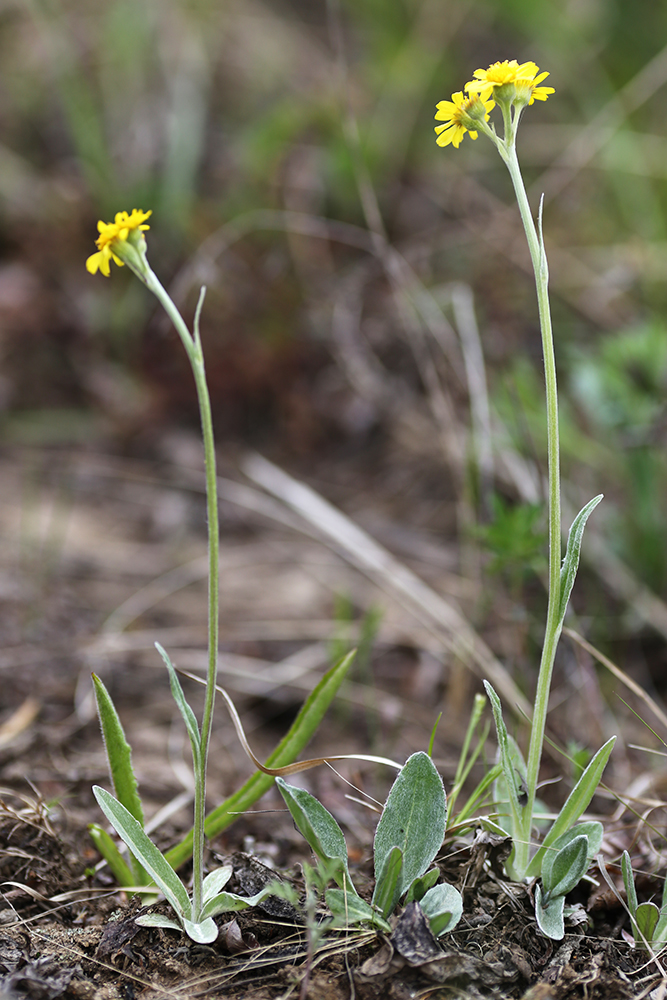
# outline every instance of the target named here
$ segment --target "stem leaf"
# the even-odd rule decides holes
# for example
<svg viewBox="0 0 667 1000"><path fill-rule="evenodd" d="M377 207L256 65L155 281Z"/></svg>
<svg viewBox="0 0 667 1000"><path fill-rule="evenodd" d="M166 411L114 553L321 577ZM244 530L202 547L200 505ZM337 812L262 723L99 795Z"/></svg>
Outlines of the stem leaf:
<svg viewBox="0 0 667 1000"><path fill-rule="evenodd" d="M585 505L575 518L569 531L566 553L560 573L560 600L558 620L559 627L562 625L571 593L573 588L579 563L581 546L586 523L590 515L604 497L599 494Z"/></svg>
<svg viewBox="0 0 667 1000"><path fill-rule="evenodd" d="M190 741L192 750L195 775L197 781L201 770L202 752L201 737L197 721L193 711L187 701L175 669L169 656L160 643L156 642L155 646L163 660L169 672L170 682L172 694L184 720Z"/></svg>

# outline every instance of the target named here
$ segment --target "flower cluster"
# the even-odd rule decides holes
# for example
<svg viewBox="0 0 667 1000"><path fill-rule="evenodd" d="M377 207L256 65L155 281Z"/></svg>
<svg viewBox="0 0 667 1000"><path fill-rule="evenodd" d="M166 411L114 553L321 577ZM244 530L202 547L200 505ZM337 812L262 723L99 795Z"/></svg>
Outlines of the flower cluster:
<svg viewBox="0 0 667 1000"><path fill-rule="evenodd" d="M457 148L467 132L476 140L479 128L488 132L486 122L495 104L510 106L521 109L537 100L545 101L555 89L539 85L548 76L548 72L541 73L535 63L527 62L520 64L514 60L493 63L487 70L479 69L474 72L474 79L466 84L463 92L452 94L452 101L442 101L437 104L436 120L446 123L435 127L438 145L445 146L451 143Z"/></svg>
<svg viewBox="0 0 667 1000"><path fill-rule="evenodd" d="M135 233L140 234L151 228L145 222L152 213L134 209L129 215L126 211L116 213L114 222L106 223L100 220L98 224L98 230L100 234L96 241L98 252L90 256L86 262L86 268L91 274L95 274L99 269L104 276L110 276L110 262L112 258L118 266L123 266L124 262L118 255L119 251L123 252L122 244L127 242L131 234Z"/></svg>

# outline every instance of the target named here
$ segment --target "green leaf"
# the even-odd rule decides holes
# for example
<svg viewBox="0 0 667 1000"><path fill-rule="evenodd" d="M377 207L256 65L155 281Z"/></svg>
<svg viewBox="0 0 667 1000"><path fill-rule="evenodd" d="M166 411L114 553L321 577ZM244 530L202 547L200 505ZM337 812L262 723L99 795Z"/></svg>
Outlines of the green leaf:
<svg viewBox="0 0 667 1000"><path fill-rule="evenodd" d="M589 863L588 852L588 839L584 834L576 837L559 850L554 856L550 856L546 879L544 872L546 866L543 866L543 901L545 906L552 897L567 895L579 882L586 871Z"/></svg>
<svg viewBox="0 0 667 1000"><path fill-rule="evenodd" d="M252 897L246 897L231 893L223 892L208 900L202 909L202 918L211 917L223 912L236 912L256 906L266 898L273 893L270 886L266 886Z"/></svg>
<svg viewBox="0 0 667 1000"><path fill-rule="evenodd" d="M624 849L621 860L621 868L623 880L627 898L627 902L631 917L634 919L638 906L638 902L633 872L632 873L630 854Z"/></svg>
<svg viewBox="0 0 667 1000"><path fill-rule="evenodd" d="M442 780L431 759L425 752L419 751L408 758L391 788L376 830L374 841L374 861L376 884L379 879L388 855L397 846L403 852L403 868L398 885L399 899L415 879L424 874L442 845L446 827L446 798Z"/></svg>
<svg viewBox="0 0 667 1000"><path fill-rule="evenodd" d="M372 901L373 905L377 907L385 918L392 912L399 898L400 879L403 867L403 853L399 847L395 847L387 854L379 877L376 883Z"/></svg>
<svg viewBox="0 0 667 1000"><path fill-rule="evenodd" d="M345 927L355 923L370 923L378 927L387 933L392 929L379 912L355 894L349 894L341 889L330 889L325 892L325 900L331 912L336 919L336 924Z"/></svg>
<svg viewBox="0 0 667 1000"><path fill-rule="evenodd" d="M202 944L209 944L215 941L218 936L218 928L214 920L210 917L195 922L183 917L182 919L183 929L190 938L197 943Z"/></svg>
<svg viewBox="0 0 667 1000"><path fill-rule="evenodd" d="M183 930L183 925L178 921L158 913L149 913L138 916L134 920L135 923L144 927L154 927L175 930L182 934Z"/></svg>
<svg viewBox="0 0 667 1000"><path fill-rule="evenodd" d="M558 624L562 625L571 593L573 588L579 563L581 546L586 523L591 513L603 498L603 495L598 495L584 506L575 518L570 529L566 551L560 575L560 602Z"/></svg>
<svg viewBox="0 0 667 1000"><path fill-rule="evenodd" d="M107 863L116 880L121 887L128 887L134 885L134 877L124 858L120 853L116 844L107 832L97 824L89 824L88 827L91 838L96 848Z"/></svg>
<svg viewBox="0 0 667 1000"><path fill-rule="evenodd" d="M233 868L228 865L224 865L210 872L204 879L202 885L202 899L204 904L209 899L218 894L227 883L233 874Z"/></svg>
<svg viewBox="0 0 667 1000"><path fill-rule="evenodd" d="M276 783L297 827L317 857L326 863L337 862L333 872L333 877L340 887L344 886L349 893L357 894L349 876L348 868L347 847L343 833L335 819L317 799L305 790L289 784L278 776Z"/></svg>
<svg viewBox="0 0 667 1000"><path fill-rule="evenodd" d="M667 882L664 887L659 919L654 931L653 941L656 945L665 943L667 940Z"/></svg>
<svg viewBox="0 0 667 1000"><path fill-rule="evenodd" d="M655 939L655 931L660 915L658 908L653 902L644 902L638 905L636 912L636 923L639 935L637 943L644 943L644 941L650 945Z"/></svg>
<svg viewBox="0 0 667 1000"><path fill-rule="evenodd" d="M432 932L437 937L452 930L458 924L463 912L463 900L461 895L455 887L446 883L441 883L428 890L420 902L421 909L428 918Z"/></svg>
<svg viewBox="0 0 667 1000"><path fill-rule="evenodd" d="M121 722L109 693L100 678L92 674L95 698L112 781L117 799L143 827L144 819L141 800L137 791L138 787L131 761L131 749L127 741Z"/></svg>
<svg viewBox="0 0 667 1000"><path fill-rule="evenodd" d="M555 821L545 837L542 846L530 862L526 874L530 877L534 877L541 871L544 855L547 848L553 845L558 838L572 828L589 804L598 787L603 772L616 740L615 735L600 748L584 771L572 790Z"/></svg>
<svg viewBox="0 0 667 1000"><path fill-rule="evenodd" d="M185 697L183 690L174 667L168 655L160 643L156 642L155 646L168 669L172 694L184 720L191 745L195 775L196 780L200 774L201 768L201 737L198 724L195 716Z"/></svg>
<svg viewBox="0 0 667 1000"><path fill-rule="evenodd" d="M319 725L328 707L346 676L356 654L352 651L324 675L304 704L286 735L266 761L267 766L277 767L292 763L305 747ZM208 816L205 823L206 838L212 839L234 822L239 815L251 807L272 785L274 777L257 772L235 793L229 797ZM191 829L183 841L170 850L165 857L173 867L177 868L192 856L193 833Z"/></svg>
<svg viewBox="0 0 667 1000"><path fill-rule="evenodd" d="M525 795L525 790L520 783L526 781L526 771L525 764L515 741L510 739L504 722L500 700L492 686L485 679L484 684L491 705L495 723L498 743L498 748L510 813L511 828L509 832L512 836L516 835L521 828L521 820L523 808L520 803Z"/></svg>
<svg viewBox="0 0 667 1000"><path fill-rule="evenodd" d="M93 793L101 809L118 834L152 878L170 903L180 919L191 913L191 903L184 885L172 867L144 832L143 828L124 806L113 797L110 793L98 786L93 786Z"/></svg>
<svg viewBox="0 0 667 1000"><path fill-rule="evenodd" d="M596 821L590 821L575 826L562 835L547 849L542 862L541 875L543 884L547 888L555 883L552 871L555 860L561 850L579 836L584 836L587 840L587 862L590 863L591 859L599 853L604 832L602 824Z"/></svg>
<svg viewBox="0 0 667 1000"><path fill-rule="evenodd" d="M546 906L542 899L541 887L538 883L535 887L535 912L538 925L546 936L554 940L561 940L564 936L564 920L563 916L565 899L564 895L554 896Z"/></svg>
<svg viewBox="0 0 667 1000"><path fill-rule="evenodd" d="M415 901L419 902L427 891L436 883L440 874L439 869L435 867L422 876L414 879L408 890L405 899L405 905Z"/></svg>

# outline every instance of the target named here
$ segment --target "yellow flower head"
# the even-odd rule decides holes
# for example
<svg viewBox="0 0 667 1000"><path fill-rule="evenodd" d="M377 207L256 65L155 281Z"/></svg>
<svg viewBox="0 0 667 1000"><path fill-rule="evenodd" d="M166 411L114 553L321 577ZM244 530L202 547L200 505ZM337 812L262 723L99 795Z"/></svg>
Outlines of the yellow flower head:
<svg viewBox="0 0 667 1000"><path fill-rule="evenodd" d="M153 212L133 209L130 215L126 211L116 213L113 223L98 222L98 230L100 234L96 241L98 252L89 257L86 262L86 268L93 275L99 270L106 276L110 276L110 262L111 258L119 266L123 266L124 262L117 255L119 245L127 241L131 233L147 231L150 227L144 224Z"/></svg>
<svg viewBox="0 0 667 1000"><path fill-rule="evenodd" d="M490 111L494 105L494 100L484 100L476 95L465 97L462 91L452 94L452 101L438 101L435 119L446 123L435 127L437 137L436 141L438 145L445 146L451 143L457 149L467 131L474 141L478 135L476 128L480 122L488 120Z"/></svg>
<svg viewBox="0 0 667 1000"><path fill-rule="evenodd" d="M518 63L515 59L491 64L487 70L479 69L474 72L474 80L466 84L466 90L470 95L478 94L483 101L493 97L497 101L507 99L516 101L522 105L531 104L536 100L546 100L550 94L555 93L554 88L537 86L549 75L548 71L540 74L539 69L534 62Z"/></svg>

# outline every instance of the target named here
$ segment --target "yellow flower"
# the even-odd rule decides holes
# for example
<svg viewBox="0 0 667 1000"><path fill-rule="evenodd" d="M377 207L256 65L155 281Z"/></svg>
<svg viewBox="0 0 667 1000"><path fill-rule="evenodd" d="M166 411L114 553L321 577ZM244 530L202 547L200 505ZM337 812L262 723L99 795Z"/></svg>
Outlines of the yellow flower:
<svg viewBox="0 0 667 1000"><path fill-rule="evenodd" d="M142 232L148 230L149 226L144 224L153 212L133 209L131 215L124 211L116 214L113 223L98 222L98 230L100 234L96 241L98 252L89 257L86 262L86 268L93 275L99 270L106 276L110 276L110 262L111 258L119 266L123 266L123 262L117 255L119 244L127 241L130 234L135 231Z"/></svg>
<svg viewBox="0 0 667 1000"><path fill-rule="evenodd" d="M435 131L437 135L436 141L438 145L445 146L451 143L457 149L467 131L474 141L478 135L476 128L480 122L488 120L490 111L494 105L493 100L486 101L481 99L476 95L465 97L462 91L452 94L452 101L439 101L437 107L436 120L445 122L445 124L436 126Z"/></svg>
<svg viewBox="0 0 667 1000"><path fill-rule="evenodd" d="M468 94L478 94L483 101L493 96L497 100L501 99L498 89L513 85L514 89L510 99L519 100L521 104L532 104L535 99L545 101L555 88L537 86L549 75L548 71L540 74L539 68L533 61L520 64L514 60L493 63L487 70L479 69L474 72L474 80L466 84Z"/></svg>

